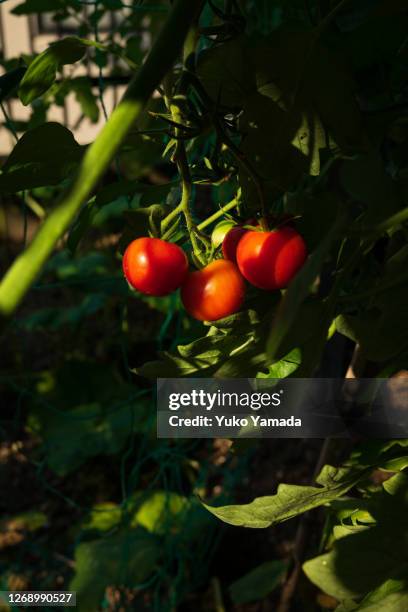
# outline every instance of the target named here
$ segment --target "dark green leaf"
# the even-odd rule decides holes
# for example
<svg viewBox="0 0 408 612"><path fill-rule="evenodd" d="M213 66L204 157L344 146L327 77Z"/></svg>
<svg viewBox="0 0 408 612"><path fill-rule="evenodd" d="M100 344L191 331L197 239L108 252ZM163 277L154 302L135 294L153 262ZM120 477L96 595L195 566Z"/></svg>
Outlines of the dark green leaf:
<svg viewBox="0 0 408 612"><path fill-rule="evenodd" d="M89 612L100 608L104 596L105 590L108 586L128 586L134 588L145 581L154 570L161 554L161 548L158 541L143 529L123 531L101 539L84 542L78 545L75 552L75 575L69 588L77 592L78 612Z"/></svg>
<svg viewBox="0 0 408 612"><path fill-rule="evenodd" d="M71 64L80 60L84 55L88 46L100 46L99 44L89 40L71 36L60 40L50 45L49 48L37 56L30 64L20 84L19 91L19 96L23 104L27 105L47 91L54 82L57 70L66 64Z"/></svg>
<svg viewBox="0 0 408 612"><path fill-rule="evenodd" d="M239 122L239 127L242 132L242 141L240 147L245 157L254 167L262 182L266 197L272 200L279 194L293 185L303 172L312 171L312 163L317 169L319 161L318 148L321 144L320 140L311 135L310 130L315 131L315 124L314 117L310 116L310 127L308 117L303 118L301 113L297 109L285 111L272 99L256 93L245 99L243 110ZM245 198L252 208L259 208L260 203L252 178L245 165L240 164L240 180ZM315 143L317 152L309 149L307 144L309 140Z"/></svg>
<svg viewBox="0 0 408 612"><path fill-rule="evenodd" d="M69 89L75 93L76 100L79 104L84 115L90 119L94 124L99 120L99 107L97 103L97 98L93 92L88 77L76 77L78 78L68 80Z"/></svg>
<svg viewBox="0 0 408 612"><path fill-rule="evenodd" d="M19 84L24 75L26 71L26 67L18 67L4 74L0 78L0 101L4 100Z"/></svg>
<svg viewBox="0 0 408 612"><path fill-rule="evenodd" d="M143 59L145 53L142 49L142 39L140 35L135 35L128 38L126 42L125 56L129 58L133 62L137 65L140 65Z"/></svg>
<svg viewBox="0 0 408 612"><path fill-rule="evenodd" d="M349 600L341 604L336 608L336 612L400 612L408 608L408 586L405 580L397 579L388 579L376 589L370 593L359 603Z"/></svg>
<svg viewBox="0 0 408 612"><path fill-rule="evenodd" d="M73 471L89 458L98 455L112 455L121 451L128 437L132 433L133 413L139 418L144 411L141 400L133 398L129 389L129 398L120 402L112 402L108 407L97 401L89 404L80 405L68 411L55 411L51 408L38 406L33 414L40 424L34 428L42 436L48 466L57 474L64 475Z"/></svg>
<svg viewBox="0 0 408 612"><path fill-rule="evenodd" d="M101 4L103 4L107 9L112 10L122 9L123 5L122 0L101 0Z"/></svg>
<svg viewBox="0 0 408 612"><path fill-rule="evenodd" d="M198 60L197 73L206 91L213 101L227 107L242 107L244 100L249 93L255 89L254 75L249 65L245 39L240 37L233 40L216 46L201 53Z"/></svg>
<svg viewBox="0 0 408 612"><path fill-rule="evenodd" d="M366 596L372 591L377 591L376 596L373 592L366 598L367 608L362 605L351 610L379 610L375 606L370 609L370 604L375 604L381 599L380 594L387 596L396 589L389 588L392 584L405 593L399 600L400 605L407 592L406 578L408 567L408 531L406 527L406 515L408 508L408 480L406 475L399 474L384 483L383 490L373 501L371 512L376 519L376 523L370 526L340 526L334 527L335 542L331 551L306 562L303 567L308 578L322 590L339 600L358 600ZM386 581L390 581L387 587L382 586ZM395 606L395 596L390 601Z"/></svg>
<svg viewBox="0 0 408 612"><path fill-rule="evenodd" d="M364 218L364 224L373 224L386 218L399 211L403 206L403 202L398 190L396 183L386 171L382 160L378 151L372 151L369 153L361 156L356 159L342 162L340 169L340 178L344 187L351 197L358 202L366 204L367 212Z"/></svg>
<svg viewBox="0 0 408 612"><path fill-rule="evenodd" d="M342 63L337 60L333 53L322 44L314 30L298 31L283 30L272 33L268 39L268 44L261 45L252 50L252 55L255 66L258 91L264 95L270 97L284 109L296 108L305 112L317 113L324 126L330 131L336 143L343 151L364 149L366 145L361 116L355 97L353 81Z"/></svg>
<svg viewBox="0 0 408 612"><path fill-rule="evenodd" d="M339 332L356 342L360 344L365 356L372 361L384 362L397 355L408 347L408 331L406 323L406 314L408 310L408 287L401 285L387 290L368 300L368 307L360 314L344 314L336 318L336 327Z"/></svg>
<svg viewBox="0 0 408 612"><path fill-rule="evenodd" d="M263 563L235 582L230 587L231 598L235 604L242 604L263 599L279 586L283 579L289 565L283 561L277 560Z"/></svg>
<svg viewBox="0 0 408 612"><path fill-rule="evenodd" d="M77 0L26 0L23 3L18 5L11 10L11 13L17 15L36 14L46 12L55 12L62 9L62 10L69 6L77 10L81 10L81 3Z"/></svg>
<svg viewBox="0 0 408 612"><path fill-rule="evenodd" d="M31 314L20 319L18 323L18 327L28 331L32 331L42 329L56 330L63 326L77 326L84 318L94 315L103 308L106 302L106 295L91 293L83 298L79 303L74 306L63 308L56 308L48 307L38 310Z"/></svg>
<svg viewBox="0 0 408 612"><path fill-rule="evenodd" d="M297 274L286 291L283 297L274 319L267 343L267 351L272 360L278 355L282 342L292 327L298 315L301 306L309 292L312 284L315 280L323 265L332 244L333 240L337 237L340 230L345 224L346 218L344 211L340 210L338 216L337 221L325 235L316 249L309 257L303 267ZM327 328L331 321L328 320L324 322L325 327L324 332L324 338L327 333Z"/></svg>
<svg viewBox="0 0 408 612"><path fill-rule="evenodd" d="M295 348L286 355L281 359L270 366L267 374L259 373L257 378L271 378L278 379L287 377L295 372L298 368L302 361L302 354L300 348ZM295 341L300 343L298 337Z"/></svg>
<svg viewBox="0 0 408 612"><path fill-rule="evenodd" d="M72 134L68 129L57 123L50 122L41 125L26 132L15 146L2 168L2 174L0 174L0 193L13 193L35 187L57 184L72 173L82 156L82 148L75 140Z"/></svg>
<svg viewBox="0 0 408 612"><path fill-rule="evenodd" d="M349 32L345 32L339 41L338 46L339 51L344 55L347 62L358 72L376 64L384 65L384 62L395 62L398 58L399 53L405 39L408 26L408 16L406 11L399 14L375 16L366 20L358 27ZM379 3L378 10L387 11L387 6L391 4L389 0L385 3Z"/></svg>

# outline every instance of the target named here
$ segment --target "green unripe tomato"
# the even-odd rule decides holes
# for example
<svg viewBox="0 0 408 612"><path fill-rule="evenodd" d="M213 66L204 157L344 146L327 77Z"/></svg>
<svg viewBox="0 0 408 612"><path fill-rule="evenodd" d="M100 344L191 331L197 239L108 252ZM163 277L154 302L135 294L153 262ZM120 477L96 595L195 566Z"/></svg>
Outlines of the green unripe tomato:
<svg viewBox="0 0 408 612"><path fill-rule="evenodd" d="M213 247L218 248L222 244L225 237L232 227L233 227L237 224L231 220L223 220L214 227L211 238Z"/></svg>

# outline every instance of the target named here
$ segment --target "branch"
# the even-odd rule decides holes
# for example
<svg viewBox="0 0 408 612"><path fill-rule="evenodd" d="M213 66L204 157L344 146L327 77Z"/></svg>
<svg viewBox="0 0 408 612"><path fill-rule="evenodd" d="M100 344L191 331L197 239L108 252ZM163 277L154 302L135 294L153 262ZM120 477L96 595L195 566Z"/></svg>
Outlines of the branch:
<svg viewBox="0 0 408 612"><path fill-rule="evenodd" d="M150 97L174 63L181 50L191 24L196 17L202 5L202 0L177 0L165 24L145 62L130 83L123 99L114 111L94 142L87 150L73 183L63 195L61 200L44 222L30 245L14 262L4 277L0 285L0 315L11 316L33 283L57 242L64 234L83 203L87 200L93 189L108 167L135 121L142 111Z"/></svg>
<svg viewBox="0 0 408 612"><path fill-rule="evenodd" d="M182 197L179 206L184 215L194 254L202 264L201 252L196 235L196 227L190 209L190 201L192 189L192 183L185 145L182 140L177 140L176 147L173 157L174 162L176 163L181 180L182 188ZM181 115L178 106L170 102L170 110L175 120L181 120ZM177 137L179 134L179 128L176 128L175 132Z"/></svg>

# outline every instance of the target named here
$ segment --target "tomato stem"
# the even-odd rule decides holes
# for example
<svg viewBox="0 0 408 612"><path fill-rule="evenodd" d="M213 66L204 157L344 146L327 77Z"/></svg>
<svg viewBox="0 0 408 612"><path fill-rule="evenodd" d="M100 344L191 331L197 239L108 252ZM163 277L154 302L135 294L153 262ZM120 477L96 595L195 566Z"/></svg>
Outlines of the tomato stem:
<svg viewBox="0 0 408 612"><path fill-rule="evenodd" d="M259 224L262 230L263 231L268 232L269 230L269 226L267 220L265 216L261 216L259 220Z"/></svg>
<svg viewBox="0 0 408 612"><path fill-rule="evenodd" d="M174 134L176 141L175 149L172 158L177 167L180 176L182 188L181 200L177 207L170 213L170 221L178 214L182 212L184 216L193 251L195 257L201 264L205 264L205 258L199 243L199 238L204 244L208 244L209 240L207 236L199 234L199 231L194 221L190 208L190 204L192 192L192 179L184 140L181 137L181 129L177 126L183 124L183 116L180 107L175 101L175 97L172 91L172 86L168 78L164 80L164 101L172 117L174 124ZM195 50L197 39L196 27L192 26L188 34L184 45L183 56L185 71L194 69L195 57ZM185 89L187 86L187 80L182 73L176 92L178 98L185 94ZM169 222L167 217L162 224L165 228Z"/></svg>
<svg viewBox="0 0 408 612"><path fill-rule="evenodd" d="M214 213L199 224L198 223L197 229L202 230L222 216L227 212L232 209L238 206L240 200L238 194L233 200L221 207Z"/></svg>

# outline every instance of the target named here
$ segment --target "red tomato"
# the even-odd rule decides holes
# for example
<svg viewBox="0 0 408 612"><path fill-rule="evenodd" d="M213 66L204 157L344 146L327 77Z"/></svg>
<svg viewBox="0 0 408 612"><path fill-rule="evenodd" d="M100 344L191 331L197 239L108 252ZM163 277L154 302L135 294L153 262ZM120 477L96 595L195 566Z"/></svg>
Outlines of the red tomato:
<svg viewBox="0 0 408 612"><path fill-rule="evenodd" d="M248 230L242 225L234 225L225 235L222 244L222 251L224 259L228 259L236 263L236 253L239 242L244 235ZM244 223L245 226L258 226L257 220L251 218Z"/></svg>
<svg viewBox="0 0 408 612"><path fill-rule="evenodd" d="M157 238L144 237L135 240L129 244L124 254L122 264L125 277L131 286L145 294L155 296L163 296L168 294L180 287L186 277L188 270L188 262L185 253L179 246Z"/></svg>
<svg viewBox="0 0 408 612"><path fill-rule="evenodd" d="M189 274L181 290L181 297L185 308L190 315L199 320L214 321L228 316L234 313L241 307L245 293L245 283L236 265L230 261L222 259L214 261L202 269Z"/></svg>
<svg viewBox="0 0 408 612"><path fill-rule="evenodd" d="M228 231L224 238L222 245L222 249L223 257L228 260L232 261L236 264L236 253L238 245L241 239L246 233L248 230L241 226L235 226Z"/></svg>
<svg viewBox="0 0 408 612"><path fill-rule="evenodd" d="M252 284L259 288L271 290L283 288L287 286L306 260L307 252L305 242L299 233L288 225L279 229L270 232L256 231L248 231L240 240L237 250L237 264L243 276Z"/></svg>

